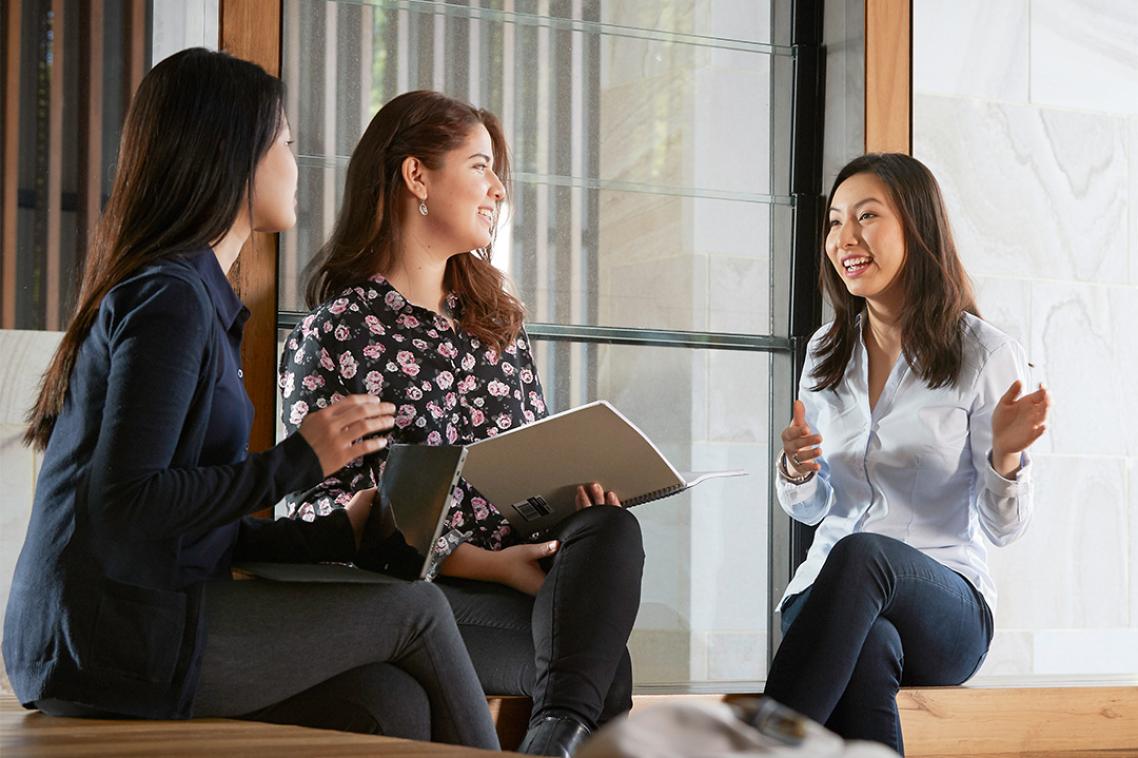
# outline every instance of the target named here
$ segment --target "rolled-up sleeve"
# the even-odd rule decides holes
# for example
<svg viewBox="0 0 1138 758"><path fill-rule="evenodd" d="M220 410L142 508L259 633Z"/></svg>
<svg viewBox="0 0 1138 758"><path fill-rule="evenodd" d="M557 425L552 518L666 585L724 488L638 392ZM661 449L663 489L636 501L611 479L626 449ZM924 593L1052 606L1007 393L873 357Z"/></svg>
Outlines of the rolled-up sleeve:
<svg viewBox="0 0 1138 758"><path fill-rule="evenodd" d="M997 546L1007 545L1022 536L1030 521L1033 508L1033 488L1031 459L1026 451L1021 454L1021 464L1013 479L1004 478L993 467L991 461L992 435L992 415L1000 399L1015 380L1019 379L1027 390L1027 363L1022 348L1014 342L1007 342L991 352L976 379L975 398L970 419L971 452L976 474L976 504L981 528L990 541Z"/></svg>
<svg viewBox="0 0 1138 758"><path fill-rule="evenodd" d="M830 479L830 469L824 454L819 460L821 470L803 484L795 484L784 479L778 472L780 452L775 461L776 493L780 506L791 518L808 525L816 525L829 513L834 501L834 494ZM815 380L810 375L814 367L814 352L817 336L811 342L799 384L798 398L804 403L806 423L815 434L819 432L817 422L820 416L818 393L809 388ZM823 450L825 450L825 439L823 439Z"/></svg>

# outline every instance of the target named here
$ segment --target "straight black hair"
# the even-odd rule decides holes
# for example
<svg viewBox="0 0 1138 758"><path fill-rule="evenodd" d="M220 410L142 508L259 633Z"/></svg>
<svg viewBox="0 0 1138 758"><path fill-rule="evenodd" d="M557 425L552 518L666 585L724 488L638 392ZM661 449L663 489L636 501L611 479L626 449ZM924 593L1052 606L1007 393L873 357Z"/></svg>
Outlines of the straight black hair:
<svg viewBox="0 0 1138 758"><path fill-rule="evenodd" d="M900 318L903 353L920 377L932 388L954 384L962 363L962 320L965 312L979 316L970 282L957 253L940 188L931 171L917 159L898 153L872 153L855 158L840 171L831 188L827 208L839 186L850 177L865 173L874 175L885 184L902 225L907 257L898 279L904 293L904 306ZM835 318L816 351L820 358L810 376L816 381L814 391L836 387L842 379L858 338L856 327L857 317L865 308L865 299L851 295L822 249L820 286L835 310Z"/></svg>
<svg viewBox="0 0 1138 758"><path fill-rule="evenodd" d="M37 401L29 413L24 443L44 449L63 405L78 349L89 332L107 292L141 268L160 259L212 245L224 237L234 223L244 202L250 207L255 167L271 146L283 125L284 90L282 82L253 63L201 48L191 48L166 58L145 75L131 102L124 125L115 179L109 201L97 226L86 262L74 315L42 381Z"/></svg>

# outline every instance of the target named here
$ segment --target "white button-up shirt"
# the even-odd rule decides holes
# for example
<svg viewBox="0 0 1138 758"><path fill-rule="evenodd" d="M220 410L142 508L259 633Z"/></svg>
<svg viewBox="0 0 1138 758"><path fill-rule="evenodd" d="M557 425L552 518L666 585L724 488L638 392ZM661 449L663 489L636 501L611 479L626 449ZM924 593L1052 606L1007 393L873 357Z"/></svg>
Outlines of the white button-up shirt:
<svg viewBox="0 0 1138 758"><path fill-rule="evenodd" d="M841 382L834 390L812 391L816 345L828 327L823 327L811 340L799 391L809 428L822 435L821 471L801 486L778 477L777 492L781 506L794 520L819 525L806 559L790 583L782 600L811 587L835 542L855 532L875 533L898 539L961 574L980 591L994 612L997 594L987 566L987 552L981 533L999 547L1012 542L1024 532L1032 512L1030 459L1025 452L1013 481L1000 476L990 465L992 412L1004 393L1016 378L1028 386L1028 367L1022 347L1011 338L977 317L964 315L962 366L956 384L931 390L901 356L896 363L872 412L868 401L868 362L864 338L859 339Z"/></svg>

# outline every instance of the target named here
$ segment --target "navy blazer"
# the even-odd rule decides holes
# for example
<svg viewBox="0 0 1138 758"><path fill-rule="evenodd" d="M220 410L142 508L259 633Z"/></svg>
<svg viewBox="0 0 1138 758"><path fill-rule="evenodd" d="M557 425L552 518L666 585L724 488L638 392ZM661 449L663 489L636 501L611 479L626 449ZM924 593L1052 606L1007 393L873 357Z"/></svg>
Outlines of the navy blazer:
<svg viewBox="0 0 1138 758"><path fill-rule="evenodd" d="M232 554L244 559L293 561L350 560L355 550L352 529L343 510L315 522L258 520L246 514L271 506L288 492L313 486L323 478L318 458L298 433L269 450L219 465L203 465L201 458L220 368L234 348L201 271L186 257L172 257L145 269L113 288L103 299L97 319L78 353L65 402L45 452L27 535L16 568L4 623L3 655L15 693L28 708L40 699L59 699L118 714L157 718L189 718L199 674L206 629L202 612L203 581L187 581L182 546L207 543L212 530L231 531L216 541L232 546L221 559L225 570Z"/></svg>

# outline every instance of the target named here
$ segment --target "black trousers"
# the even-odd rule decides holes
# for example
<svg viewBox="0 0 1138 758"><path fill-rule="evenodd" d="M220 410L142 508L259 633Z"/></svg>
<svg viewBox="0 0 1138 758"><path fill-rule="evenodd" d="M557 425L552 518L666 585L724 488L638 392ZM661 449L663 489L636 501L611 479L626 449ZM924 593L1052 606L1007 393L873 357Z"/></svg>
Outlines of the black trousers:
<svg viewBox="0 0 1138 758"><path fill-rule="evenodd" d="M783 609L784 637L769 670L765 694L822 724L843 737L881 742L904 754L896 696L901 685L956 685L970 678L987 654L993 631L992 615L982 595L962 576L910 546L879 534L857 533L836 542L811 589L792 598Z"/></svg>
<svg viewBox="0 0 1138 758"><path fill-rule="evenodd" d="M194 706L194 717L224 717L444 742L497 750L498 741L482 690L448 604L436 585L379 577L381 583L296 583L259 580L215 582L206 587L205 602L208 633ZM39 709L52 716L124 718L74 703L50 700L36 702Z"/></svg>
<svg viewBox="0 0 1138 758"><path fill-rule="evenodd" d="M497 737L479 684L442 593L429 583L394 580L380 584L306 584L258 580L214 583L207 587L205 601L209 630L194 708L195 717L229 717L410 738L497 749Z"/></svg>
<svg viewBox="0 0 1138 758"><path fill-rule="evenodd" d="M547 713L569 713L591 728L631 709L632 673L627 644L639 606L644 556L639 522L628 510L612 506L595 506L581 510L561 524L555 537L562 545L549 562L547 577L536 598L499 584L442 577L437 582L450 602L462 636L484 690L490 695L525 695L533 699L531 725Z"/></svg>

